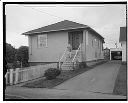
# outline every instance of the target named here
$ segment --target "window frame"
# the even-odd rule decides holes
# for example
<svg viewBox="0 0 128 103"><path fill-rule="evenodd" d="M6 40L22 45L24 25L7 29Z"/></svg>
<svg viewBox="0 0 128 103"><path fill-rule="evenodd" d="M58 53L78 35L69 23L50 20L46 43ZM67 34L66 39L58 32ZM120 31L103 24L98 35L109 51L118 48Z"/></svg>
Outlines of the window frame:
<svg viewBox="0 0 128 103"><path fill-rule="evenodd" d="M48 47L48 35L46 34L39 34L41 35L37 35L37 47L40 48L44 48ZM40 39L42 35L42 38L45 38L45 39L41 41ZM43 44L45 42L45 47ZM39 45L42 44L42 46ZM46 36L47 37L45 37L45 36ZM44 41L44 40L45 40L46 41Z"/></svg>

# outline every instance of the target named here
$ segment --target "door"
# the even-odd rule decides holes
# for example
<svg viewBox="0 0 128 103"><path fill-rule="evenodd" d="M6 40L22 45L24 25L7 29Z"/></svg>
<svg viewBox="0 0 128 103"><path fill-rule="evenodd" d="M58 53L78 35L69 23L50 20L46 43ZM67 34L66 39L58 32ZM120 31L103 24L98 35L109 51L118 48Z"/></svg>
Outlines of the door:
<svg viewBox="0 0 128 103"><path fill-rule="evenodd" d="M76 33L72 35L72 48L73 50L77 50L80 44L80 38L79 34Z"/></svg>
<svg viewBox="0 0 128 103"><path fill-rule="evenodd" d="M69 35L69 43L72 47L72 50L77 50L80 44L81 42L82 44L82 31L73 31L75 32L70 32Z"/></svg>

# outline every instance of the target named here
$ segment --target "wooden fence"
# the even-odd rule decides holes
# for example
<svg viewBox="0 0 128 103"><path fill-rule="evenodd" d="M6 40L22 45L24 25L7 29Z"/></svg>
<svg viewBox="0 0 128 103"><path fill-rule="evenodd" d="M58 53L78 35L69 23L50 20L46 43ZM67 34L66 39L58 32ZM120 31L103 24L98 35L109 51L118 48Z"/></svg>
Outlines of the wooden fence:
<svg viewBox="0 0 128 103"><path fill-rule="evenodd" d="M34 79L41 77L45 76L44 75L45 70L47 70L49 68L57 68L57 64L53 63L55 64L40 65L36 66L32 66L26 69L24 68L23 70L19 68L17 68L14 70L15 69L10 69L6 74L6 85L12 85L23 82Z"/></svg>

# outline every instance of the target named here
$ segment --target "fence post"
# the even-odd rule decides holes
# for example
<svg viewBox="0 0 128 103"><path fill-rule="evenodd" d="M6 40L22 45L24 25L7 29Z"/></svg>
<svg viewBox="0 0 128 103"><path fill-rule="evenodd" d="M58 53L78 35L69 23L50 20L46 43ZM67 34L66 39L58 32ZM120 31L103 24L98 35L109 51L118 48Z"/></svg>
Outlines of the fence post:
<svg viewBox="0 0 128 103"><path fill-rule="evenodd" d="M10 83L8 84L12 85L13 83L13 69L10 69Z"/></svg>
<svg viewBox="0 0 128 103"><path fill-rule="evenodd" d="M5 74L6 82L6 86L8 83L8 70L7 73Z"/></svg>
<svg viewBox="0 0 128 103"><path fill-rule="evenodd" d="M19 68L16 68L15 75L15 80L14 84L17 84L18 82L18 80Z"/></svg>

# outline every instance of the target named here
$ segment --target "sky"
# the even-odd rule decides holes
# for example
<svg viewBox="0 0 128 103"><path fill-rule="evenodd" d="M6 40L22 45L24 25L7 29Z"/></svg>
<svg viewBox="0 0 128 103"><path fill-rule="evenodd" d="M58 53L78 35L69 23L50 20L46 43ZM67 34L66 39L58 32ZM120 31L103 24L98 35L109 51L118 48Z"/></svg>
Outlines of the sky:
<svg viewBox="0 0 128 103"><path fill-rule="evenodd" d="M21 35L23 33L27 31L35 29L48 25L67 19L78 23L84 24L89 26L99 33L99 34L105 38L105 42L104 47L113 48L117 47L115 45L116 41L117 43L119 48L120 47L119 38L120 31L120 27L125 26L126 26L126 5L122 4L107 4L93 5L77 4L73 5L55 4L49 5L51 4L39 5L27 5L7 4L6 7L6 42L9 43L16 48L18 48L23 45L26 46L28 46L28 40L27 36Z"/></svg>

